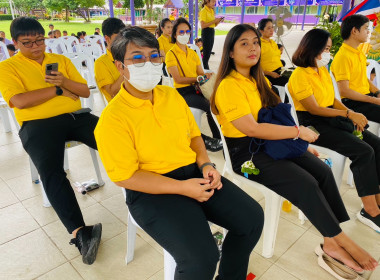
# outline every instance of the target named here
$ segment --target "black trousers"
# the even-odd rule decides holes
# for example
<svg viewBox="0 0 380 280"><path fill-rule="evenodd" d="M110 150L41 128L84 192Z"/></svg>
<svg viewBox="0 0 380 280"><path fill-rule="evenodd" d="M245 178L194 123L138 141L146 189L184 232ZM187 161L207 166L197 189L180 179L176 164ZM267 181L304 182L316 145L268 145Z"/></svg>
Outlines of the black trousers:
<svg viewBox="0 0 380 280"><path fill-rule="evenodd" d="M214 43L215 31L215 29L209 27L207 28L202 29L201 33L201 37L203 45L203 55L202 62L203 60L204 69L210 69L208 64L211 54Z"/></svg>
<svg viewBox="0 0 380 280"><path fill-rule="evenodd" d="M80 227L85 225L82 214L75 196L74 192L63 168L65 144L66 141L79 141L92 148L97 149L94 134L94 130L98 121L98 117L87 112L82 114L63 114L55 117L24 122L19 134L24 148L37 168L41 180L47 196L52 206L69 233Z"/></svg>
<svg viewBox="0 0 380 280"><path fill-rule="evenodd" d="M380 105L378 105L370 103L357 101L345 98L342 98L342 103L349 108L366 116L367 119L374 122L380 123ZM372 94L368 94L368 95L373 96Z"/></svg>
<svg viewBox="0 0 380 280"><path fill-rule="evenodd" d="M196 92L193 86L186 86L188 87L177 88L177 90L182 96L185 100L189 107L200 109L206 112L206 114L209 126L213 136L213 138L221 139L221 138L218 127L213 118L211 112L210 106L210 102L201 94L196 94Z"/></svg>
<svg viewBox="0 0 380 280"><path fill-rule="evenodd" d="M279 78L274 78L270 76L266 75L266 76L271 83L272 85L285 86L288 82L289 78L284 76L280 76ZM279 68L273 71L279 74L281 73L281 68Z"/></svg>
<svg viewBox="0 0 380 280"><path fill-rule="evenodd" d="M208 223L210 221L230 231L225 238L222 249L222 255L219 268L219 278L225 280L245 280L251 252L258 241L262 232L264 217L262 209L258 203L238 187L226 179L222 178L223 188L216 191L208 201L201 203L191 198L185 196L168 194L156 195L127 190L127 204L134 219L148 234L173 256L177 264L175 275L175 280L209 280L213 279L219 257L219 253ZM192 178L203 178L196 164L192 164L163 175L178 180L184 180Z"/></svg>
<svg viewBox="0 0 380 280"><path fill-rule="evenodd" d="M333 237L337 235L342 231L339 224L350 219L345 208L337 187L331 170L328 166L315 156L308 152L297 158L286 160L274 160L262 151L260 151L253 156L253 162L260 171L259 175L249 175L249 179L264 185L268 188L285 198L300 209L317 229L324 237ZM233 168L236 173L241 174L240 167L245 161L250 159L249 148L250 138L246 137L242 138L226 138L232 161L234 163Z"/></svg>
<svg viewBox="0 0 380 280"><path fill-rule="evenodd" d="M313 144L331 149L349 158L352 162L350 166L352 171L359 197L377 194L380 192L379 188L380 176L380 138L372 133L366 130L363 133L363 141L351 133L338 128L332 127L328 122L328 118L314 116L307 112L297 112L300 124L307 126L312 125L320 134L319 138Z"/></svg>

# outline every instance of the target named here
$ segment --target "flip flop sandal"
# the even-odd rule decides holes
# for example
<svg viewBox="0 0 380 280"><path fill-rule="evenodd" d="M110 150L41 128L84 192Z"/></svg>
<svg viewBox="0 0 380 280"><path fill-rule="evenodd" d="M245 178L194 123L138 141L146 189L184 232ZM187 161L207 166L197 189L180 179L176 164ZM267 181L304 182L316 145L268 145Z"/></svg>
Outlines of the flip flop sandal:
<svg viewBox="0 0 380 280"><path fill-rule="evenodd" d="M323 244L319 244L315 249L314 251L315 253L318 257L324 254L328 255L323 251ZM360 275L364 274L365 270L363 269L362 271L358 271L354 269L349 267L343 263L341 261L334 258L330 256L329 257L331 258L342 265L346 266L349 269Z"/></svg>
<svg viewBox="0 0 380 280"><path fill-rule="evenodd" d="M364 279L361 277L352 270L338 262L336 260L324 253L318 257L318 264L325 270L339 280L359 280Z"/></svg>

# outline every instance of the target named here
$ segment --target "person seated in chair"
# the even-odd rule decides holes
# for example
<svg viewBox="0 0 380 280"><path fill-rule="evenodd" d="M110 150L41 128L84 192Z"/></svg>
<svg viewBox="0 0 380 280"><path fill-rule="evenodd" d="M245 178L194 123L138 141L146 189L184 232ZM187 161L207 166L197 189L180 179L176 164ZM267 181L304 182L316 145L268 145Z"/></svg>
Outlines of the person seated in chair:
<svg viewBox="0 0 380 280"><path fill-rule="evenodd" d="M361 273L365 270L374 270L378 264L375 259L348 237L342 230L339 223L347 221L349 217L335 182L331 169L316 156L317 151L310 148L301 152L299 156L293 155L278 159L263 146L289 138L290 145L300 145L298 141L293 141L299 138L307 142L302 142L306 147L308 142L314 142L318 137L316 133L303 126L288 126L257 121L262 109L291 106L281 103L279 98L271 89L264 75L260 65L260 53L261 45L258 31L249 25L241 24L233 27L227 35L222 54L223 59L218 72L214 92L211 98L211 107L217 117L226 140L233 168L236 173L243 175L244 171L247 178L264 185L297 206L323 236L324 242L323 246L318 245L316 251L320 254L325 253ZM258 170L254 173L247 170L249 166L255 166ZM276 154L283 152L275 149ZM281 117L287 117L283 113Z"/></svg>
<svg viewBox="0 0 380 280"><path fill-rule="evenodd" d="M121 83L122 83L123 79L119 72L116 68L114 64L114 59L111 53L111 46L119 31L126 27L120 19L116 18L108 18L102 22L102 32L105 39L107 43L107 47L106 54L104 54L96 60L94 65L95 71L95 79L97 83L98 87L100 91L104 96L109 103L115 95L119 92Z"/></svg>
<svg viewBox="0 0 380 280"><path fill-rule="evenodd" d="M75 244L81 254L84 263L91 264L95 261L101 237L102 227L100 223L90 226L86 226L73 190L64 170L65 141L79 141L95 149L97 148L93 132L99 118L91 114L86 110L81 110L81 103L79 97L88 98L90 93L86 83L69 59L62 55L45 53L45 30L38 21L29 17L19 17L12 21L10 28L12 39L19 52L14 56L0 63L0 91L7 104L12 108L21 127L19 134L23 147L30 157L37 169L45 191L52 206L69 233L74 235L69 244ZM47 65L58 64L58 70L46 74Z"/></svg>
<svg viewBox="0 0 380 280"><path fill-rule="evenodd" d="M184 97L189 107L200 109L206 112L207 120L213 136L212 138L203 134L202 135L207 149L214 152L221 150L223 148L218 128L212 117L210 109L210 103L201 93L197 93L194 84L198 82L198 77L207 76L208 79L211 75L211 73L205 73L202 67L201 61L196 52L187 46L190 37L191 27L187 20L183 18L178 18L174 24L172 34L172 41L175 45L167 52L165 61L169 74L173 77L174 85L179 93Z"/></svg>
<svg viewBox="0 0 380 280"><path fill-rule="evenodd" d="M360 44L367 41L369 33L368 27L369 25L369 19L365 16L356 14L348 17L343 20L341 27L341 34L344 41L333 61L331 65L331 70L337 82L343 104L354 111L362 113L368 120L380 123L380 90L367 78L366 58L362 51L357 49Z"/></svg>
<svg viewBox="0 0 380 280"><path fill-rule="evenodd" d="M113 43L111 49L117 68L124 79L120 91L103 111L95 131L100 157L111 180L126 190L126 203L131 214L137 223L146 232L172 256L176 263L175 279L189 280L200 279L208 280L213 279L219 257L219 253L208 223L210 221L227 229L228 233L224 241L217 279L245 280L250 255L261 234L263 223L263 212L260 205L238 187L220 175L208 156L199 129L189 108L182 96L174 88L157 85L161 78L163 60L159 53L159 44L155 36L145 29L132 25L121 31Z"/></svg>
<svg viewBox="0 0 380 280"><path fill-rule="evenodd" d="M364 128L368 122L364 115L348 109L341 101L336 98L332 81L326 66L330 60L330 50L332 43L330 35L327 31L320 29L313 29L305 34L293 56L293 63L298 66L290 78L288 86L294 102L300 124L306 126L313 126L320 134L315 144L335 151L349 158L352 162L350 166L353 174L357 191L365 207L357 215L359 220L376 231L380 232L380 191L379 187L380 179L380 138ZM353 134L354 126L362 133L362 140ZM343 129L348 125L347 130Z"/></svg>

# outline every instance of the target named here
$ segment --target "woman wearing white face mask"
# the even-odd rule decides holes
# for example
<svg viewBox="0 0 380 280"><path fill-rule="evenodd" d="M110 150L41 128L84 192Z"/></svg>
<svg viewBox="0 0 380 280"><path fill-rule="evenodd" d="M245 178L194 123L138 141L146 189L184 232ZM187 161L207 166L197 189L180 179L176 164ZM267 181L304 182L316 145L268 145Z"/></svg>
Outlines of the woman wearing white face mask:
<svg viewBox="0 0 380 280"><path fill-rule="evenodd" d="M174 279L189 280L208 280L213 279L219 258L219 252L209 227L208 220L226 228L228 232L225 238L217 279L228 279L245 280L250 255L261 234L263 223L263 212L260 205L238 187L221 176L210 161L192 113L184 100L175 89L165 86L156 86L160 79L161 61L158 42L148 30L134 26L127 28L120 33L113 43L111 49L115 64L124 79L120 91L103 111L95 131L95 135L100 156L110 179L117 185L126 189L126 200L130 213L139 225L175 259L176 269Z"/></svg>
<svg viewBox="0 0 380 280"><path fill-rule="evenodd" d="M332 41L328 32L320 29L313 29L305 34L298 48L293 56L293 63L299 66L293 73L290 78L288 86L294 102L300 124L307 126L312 126L321 134L314 144L331 149L349 158L352 162L350 166L354 176L355 183L359 197L363 200L364 210L378 204L375 195L379 192L380 172L380 138L365 129L368 122L364 115L350 110L340 101L335 98L333 84L327 69L325 66L329 63ZM353 134L354 127L362 132L363 140ZM380 228L373 222L370 226L380 232ZM363 216L367 214L363 212Z"/></svg>
<svg viewBox="0 0 380 280"><path fill-rule="evenodd" d="M197 94L193 84L196 83L199 76L205 76L210 77L211 73L205 74L202 68L201 62L199 57L194 50L190 49L187 45L190 39L191 27L187 20L183 18L179 18L174 23L172 33L172 42L176 44L167 52L165 61L168 71L174 80L174 85L177 89L179 93L183 96L189 107L197 108L206 112L208 121L213 137L211 138L202 134L207 149L214 152L222 149L222 143L220 139L220 134L217 126L213 119L211 114L209 101L201 94Z"/></svg>

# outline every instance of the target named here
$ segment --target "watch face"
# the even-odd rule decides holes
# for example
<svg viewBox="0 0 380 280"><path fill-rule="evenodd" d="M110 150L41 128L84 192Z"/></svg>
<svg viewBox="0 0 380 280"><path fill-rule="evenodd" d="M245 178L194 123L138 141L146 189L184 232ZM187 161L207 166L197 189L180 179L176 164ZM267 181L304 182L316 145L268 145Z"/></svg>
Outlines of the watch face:
<svg viewBox="0 0 380 280"><path fill-rule="evenodd" d="M61 95L63 94L63 90L59 87L56 87L56 95L60 96Z"/></svg>

